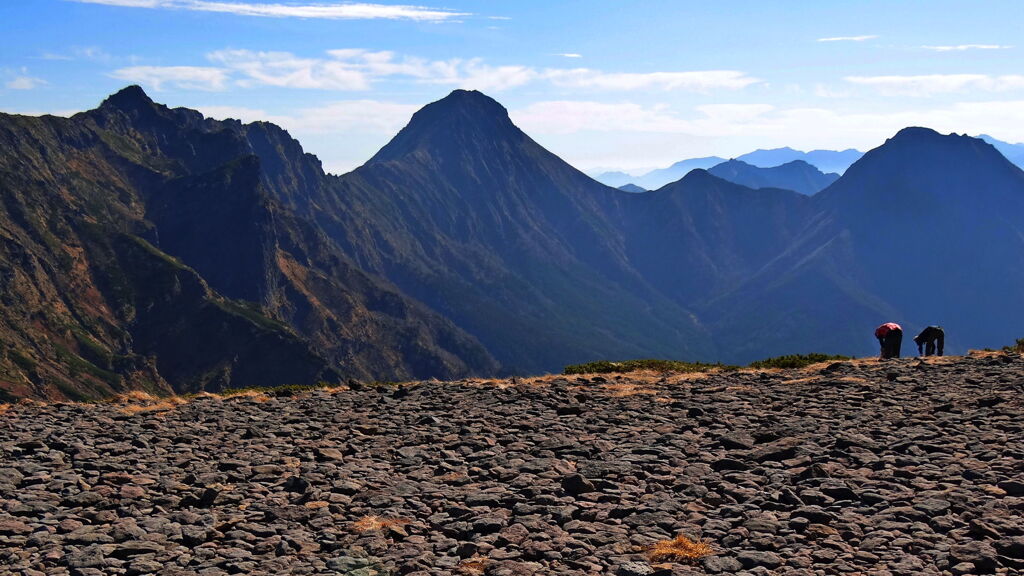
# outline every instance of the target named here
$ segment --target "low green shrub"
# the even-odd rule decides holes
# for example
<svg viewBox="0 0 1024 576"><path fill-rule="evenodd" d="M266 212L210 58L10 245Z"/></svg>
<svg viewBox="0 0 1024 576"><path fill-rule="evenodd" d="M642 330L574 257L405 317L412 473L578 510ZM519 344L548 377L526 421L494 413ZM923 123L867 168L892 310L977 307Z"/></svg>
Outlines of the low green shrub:
<svg viewBox="0 0 1024 576"><path fill-rule="evenodd" d="M1016 340L1014 345L1004 347L1003 350L1010 353L1024 353L1024 338L1020 338Z"/></svg>
<svg viewBox="0 0 1024 576"><path fill-rule="evenodd" d="M702 372L714 369L732 369L733 367L718 363L714 364L685 362L681 361L653 359L638 359L619 362L604 361L606 360L566 366L563 371L564 375L584 374L625 373L646 370L662 372Z"/></svg>
<svg viewBox="0 0 1024 576"><path fill-rule="evenodd" d="M324 382L320 382L314 385L301 385L293 384L262 388L258 387L231 388L225 389L217 393L219 396L227 397L254 392L261 393L267 396L274 397L289 397L298 395L302 393L325 388L332 386L331 384Z"/></svg>
<svg viewBox="0 0 1024 576"><path fill-rule="evenodd" d="M821 362L832 361L851 360L851 357L839 355L831 355L816 353L809 354L794 354L769 358L751 363L748 367L761 369L768 368L776 368L785 369L800 368Z"/></svg>

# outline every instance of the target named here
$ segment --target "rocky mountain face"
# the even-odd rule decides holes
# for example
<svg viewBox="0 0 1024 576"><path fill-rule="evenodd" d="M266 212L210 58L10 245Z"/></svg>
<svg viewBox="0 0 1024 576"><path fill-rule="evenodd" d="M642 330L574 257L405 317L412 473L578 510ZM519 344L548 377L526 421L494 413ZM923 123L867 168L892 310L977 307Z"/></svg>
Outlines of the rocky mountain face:
<svg viewBox="0 0 1024 576"><path fill-rule="evenodd" d="M0 389L7 396L92 398L135 387L160 392L359 378L396 380L550 371L599 358L661 357L742 363L770 355L814 351L863 355L875 353L871 330L884 320L900 321L909 333L931 323L947 327L947 350L1001 345L1018 337L1024 283L1024 173L982 140L908 128L863 157L827 189L813 196L775 188L752 189L699 169L653 192L634 194L604 186L571 167L514 126L502 105L477 92L458 91L422 109L398 135L365 165L343 177L331 176L283 130L271 124L214 121L190 110L164 108L133 86L109 98L98 109L69 118L0 116L0 300Z"/></svg>
<svg viewBox="0 0 1024 576"><path fill-rule="evenodd" d="M769 188L777 188L795 191L805 195L812 195L829 186L839 178L839 174L822 172L813 166L802 160L795 160L781 165L768 168L757 167L739 160L730 160L707 170L717 177L754 189Z"/></svg>
<svg viewBox="0 0 1024 576"><path fill-rule="evenodd" d="M207 120L195 112L156 105L136 86L109 97L98 109L69 118L3 116L0 120L0 185L2 189L0 265L0 336L3 342L0 387L7 396L91 398L137 388L160 392L329 381L345 377L414 377L494 372L497 364L475 340L444 319L407 298L385 280L372 277L353 265L316 225L296 216L284 201L306 202L306 189L324 185L320 166L278 128Z"/></svg>

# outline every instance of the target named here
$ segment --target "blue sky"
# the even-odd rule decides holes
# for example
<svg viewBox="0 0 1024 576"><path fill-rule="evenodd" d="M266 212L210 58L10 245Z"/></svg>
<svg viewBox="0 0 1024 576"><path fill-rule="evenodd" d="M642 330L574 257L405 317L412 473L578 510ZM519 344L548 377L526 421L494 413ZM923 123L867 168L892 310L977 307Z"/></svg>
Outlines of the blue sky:
<svg viewBox="0 0 1024 576"><path fill-rule="evenodd" d="M734 156L759 148L873 148L904 125L925 125L945 132L986 133L1010 142L1024 141L1024 46L1020 46L1023 19L1019 1L817 1L532 1L443 0L437 3L345 3L326 0L23 0L0 2L0 111L66 114L94 107L108 94L130 83L140 83L157 102L196 108L211 116L269 120L284 126L332 171L343 172L361 164L403 126L416 109L456 88L478 88L506 105L515 121L534 138L581 169L622 168L636 171L696 156Z"/></svg>

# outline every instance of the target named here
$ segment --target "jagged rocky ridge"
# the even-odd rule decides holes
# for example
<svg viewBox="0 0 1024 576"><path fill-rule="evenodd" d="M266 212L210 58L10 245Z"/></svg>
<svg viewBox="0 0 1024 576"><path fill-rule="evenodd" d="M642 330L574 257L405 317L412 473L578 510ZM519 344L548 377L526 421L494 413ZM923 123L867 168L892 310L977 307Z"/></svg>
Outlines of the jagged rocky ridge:
<svg viewBox="0 0 1024 576"><path fill-rule="evenodd" d="M90 398L134 387L161 392L337 381L344 377L377 378L453 377L495 371L496 363L475 340L444 319L401 294L393 285L356 267L317 226L288 207L310 202L310 191L325 184L318 162L275 125L212 121L189 109L169 109L150 100L138 87L130 87L110 97L97 109L69 118L3 116L0 120L0 186L4 195L0 215L3 310L0 322L4 346L0 372L0 391L13 396Z"/></svg>
<svg viewBox="0 0 1024 576"><path fill-rule="evenodd" d="M398 387L312 392L296 398L199 397L186 404L22 404L0 414L0 565L18 574L142 575L231 574L446 574L791 575L877 574L882 575L1017 574L1024 570L1024 425L1019 420L1024 361L1018 354L983 357L841 363L799 371L722 373L708 375L586 376L495 382L419 383ZM649 561L644 547L680 535L707 540L716 552L695 566ZM393 521L389 529L372 518Z"/></svg>
<svg viewBox="0 0 1024 576"><path fill-rule="evenodd" d="M1019 336L1024 272L1024 173L981 140L907 128L853 165L842 178L812 197L777 189L752 190L698 170L658 190L635 195L603 186L574 169L514 126L502 106L480 93L460 90L423 108L397 136L365 165L344 176L331 176L283 130L271 124L215 121L187 109L166 109L133 86L113 96L97 109L69 118L0 117L0 165L2 254L0 390L8 396L96 397L128 388L177 391L357 378L386 380L551 371L597 358L659 357L743 363L770 355L815 351L861 355L875 353L871 329L885 319L900 322L909 334L930 323L947 327L949 351L1004 344Z"/></svg>

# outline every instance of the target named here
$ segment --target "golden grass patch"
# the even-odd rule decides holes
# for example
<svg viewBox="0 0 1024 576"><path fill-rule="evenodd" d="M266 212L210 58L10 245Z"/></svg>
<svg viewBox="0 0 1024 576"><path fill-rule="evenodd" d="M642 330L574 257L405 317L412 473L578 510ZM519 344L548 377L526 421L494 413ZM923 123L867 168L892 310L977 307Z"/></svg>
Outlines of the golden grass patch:
<svg viewBox="0 0 1024 576"><path fill-rule="evenodd" d="M473 574L483 574L486 570L488 562L487 558L469 558L471 559L466 559L460 562L458 569L463 572Z"/></svg>
<svg viewBox="0 0 1024 576"><path fill-rule="evenodd" d="M381 530L393 527L406 525L411 523L411 520L403 518L384 518L374 515L364 517L353 524L353 529L357 532L362 533Z"/></svg>
<svg viewBox="0 0 1024 576"><path fill-rule="evenodd" d="M119 395L110 400L111 403L119 405L119 411L124 414L155 413L166 412L187 403L187 400L177 396L163 397L156 396L142 391L131 391Z"/></svg>
<svg viewBox="0 0 1024 576"><path fill-rule="evenodd" d="M231 394L227 396L227 399L244 398L252 400L261 403L269 401L270 397L265 393L255 390L247 390L245 391Z"/></svg>
<svg viewBox="0 0 1024 576"><path fill-rule="evenodd" d="M647 548L647 555L650 562L660 562L669 561L683 563L692 563L706 556L713 555L714 551L710 544L704 540L694 541L684 535L680 535L673 539L660 541Z"/></svg>

